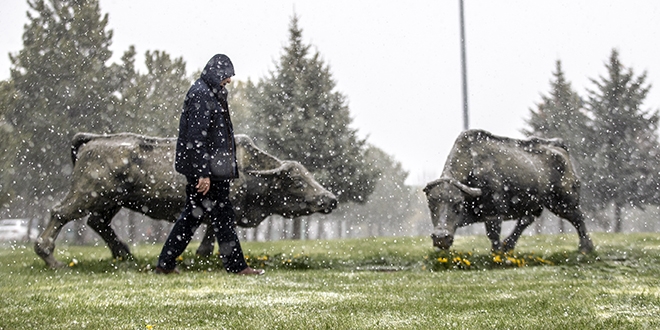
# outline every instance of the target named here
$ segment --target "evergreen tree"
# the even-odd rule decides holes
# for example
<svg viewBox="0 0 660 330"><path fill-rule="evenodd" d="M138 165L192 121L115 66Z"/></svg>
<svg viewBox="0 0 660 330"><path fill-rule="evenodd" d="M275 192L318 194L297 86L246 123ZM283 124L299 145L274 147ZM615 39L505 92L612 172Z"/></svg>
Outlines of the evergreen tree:
<svg viewBox="0 0 660 330"><path fill-rule="evenodd" d="M114 105L116 108L114 121L116 125L112 128L112 132L126 131L155 136L175 136L178 128L178 121L184 96L190 85L190 79L186 75L185 63L182 58L171 59L169 54L163 51L146 51L145 56L145 64L148 72L141 74L135 69L135 58L136 54L134 46L130 46L123 56L120 64L113 64L112 69L117 99Z"/></svg>
<svg viewBox="0 0 660 330"><path fill-rule="evenodd" d="M12 63L11 75L16 91L15 107L6 117L25 137L18 149L19 157L16 175L27 183L21 186L23 196L38 202L42 197L51 197L54 192L62 191L66 184L66 178L71 170L70 157L66 151L70 148L70 139L76 131L107 131L112 124L110 110L112 87L108 78L106 63L111 56L109 49L113 32L106 30L108 15L101 17L98 0L48 0L28 0L32 12L28 12L29 23L25 27L23 38L24 48L15 55L9 55Z"/></svg>
<svg viewBox="0 0 660 330"><path fill-rule="evenodd" d="M588 110L593 123L594 134L587 145L592 151L592 159L594 167L588 178L594 190L595 200L600 202L599 207L604 208L613 203L615 210L615 223L614 230L619 233L622 229L621 216L621 209L626 206L642 207L645 202L653 201L657 186L653 182L658 174L654 155L657 155L657 143L658 111L644 110L640 108L651 86L646 83L646 72L636 77L632 69L627 69L620 63L618 51L613 50L607 65L607 76L590 80L596 85L595 90L590 90L587 105Z"/></svg>
<svg viewBox="0 0 660 330"><path fill-rule="evenodd" d="M551 82L551 90L549 95L541 95L542 101L537 104L536 109L530 109L530 118L526 121L530 128L522 131L526 136L535 136L545 138L561 138L568 145L574 157L584 143L585 137L583 133L588 129L588 118L584 112L583 101L579 95L572 88L570 83L565 78L561 65L561 61L557 60L554 74L554 78Z"/></svg>
<svg viewBox="0 0 660 330"><path fill-rule="evenodd" d="M258 126L253 129L256 139L268 150L281 158L298 160L306 166L320 183L337 195L340 202L350 201L363 203L374 190L377 171L365 162L366 141L357 137L357 130L350 127L351 121L349 110L345 98L341 93L334 91L335 87L329 68L321 59L318 53L310 54L310 47L302 42L302 31L298 26L298 19L295 15L291 21L289 43L270 77L259 82L251 96L253 105L252 113Z"/></svg>
<svg viewBox="0 0 660 330"><path fill-rule="evenodd" d="M141 75L135 68L135 50L133 46L123 55L121 64L108 65L112 32L107 29L108 15L101 15L98 0L30 0L29 22L25 27L23 38L24 48L16 54L10 54L11 63L12 104L4 113L5 120L14 131L17 143L11 146L15 155L11 181L22 182L14 187L24 205L17 205L13 209L27 210L34 215L55 202L68 186L67 180L72 168L69 152L71 139L76 132L114 133L125 131L161 136L175 136L183 97L190 84L190 79L186 77L185 64L181 58L171 59L167 53L159 51L146 51L145 62L148 71ZM39 208L25 207L36 202Z"/></svg>
<svg viewBox="0 0 660 330"><path fill-rule="evenodd" d="M236 134L245 134L251 137L254 136L253 131L257 126L254 120L254 115L251 110L254 110L254 106L251 100L255 97L256 90L256 86L249 80L246 82L232 80L232 83L227 87L229 90L228 99L229 107L231 114L232 123Z"/></svg>
<svg viewBox="0 0 660 330"><path fill-rule="evenodd" d="M3 214L4 209L9 206L7 205L15 195L15 188L16 184L14 175L16 170L15 165L17 147L22 138L20 132L16 129L14 125L7 120L6 115L14 106L15 90L12 81L0 81L0 153L3 155L0 159L0 205L2 208L0 214Z"/></svg>
<svg viewBox="0 0 660 330"><path fill-rule="evenodd" d="M408 174L399 162L379 148L370 145L367 150L366 155L368 165L379 170L379 174L376 180L376 188L366 204L351 208L351 215L368 228L367 236L397 236L410 231L406 222L410 214L410 204L414 197L412 188L404 184Z"/></svg>
<svg viewBox="0 0 660 330"><path fill-rule="evenodd" d="M124 53L119 64L112 64L110 68L112 80L112 84L115 90L115 101L113 105L115 108L115 124L113 131L139 132L135 128L140 126L135 124L138 120L141 109L146 102L146 90L144 84L144 80L135 67L135 61L136 53L135 48L132 44Z"/></svg>
<svg viewBox="0 0 660 330"><path fill-rule="evenodd" d="M584 101L572 87L570 82L566 80L561 64L561 61L557 60L553 78L550 84L551 89L548 95L541 95L541 102L537 104L535 109L530 109L530 117L526 122L530 128L521 130L527 136L534 136L551 139L560 138L568 147L571 158L581 179L586 178L594 171L593 165L592 152L588 142L593 135L591 131L590 120L587 115L584 106ZM581 190L582 196L582 206L588 210L594 210L590 197L592 188L589 180L582 180Z"/></svg>
<svg viewBox="0 0 660 330"><path fill-rule="evenodd" d="M177 136L178 123L185 94L190 85L190 79L186 75L185 63L182 58L171 59L168 53L161 51L147 51L145 55L146 74L142 75L135 70L135 51L132 45L122 58L122 65L113 65L114 76L117 80L118 101L116 103L117 110L115 114L114 122L118 123L111 132L126 131L153 136Z"/></svg>

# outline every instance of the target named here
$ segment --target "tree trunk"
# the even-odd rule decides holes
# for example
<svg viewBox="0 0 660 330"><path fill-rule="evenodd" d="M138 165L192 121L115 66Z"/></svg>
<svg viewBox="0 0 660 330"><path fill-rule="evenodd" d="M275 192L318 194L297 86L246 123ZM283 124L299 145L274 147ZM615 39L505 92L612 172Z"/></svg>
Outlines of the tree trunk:
<svg viewBox="0 0 660 330"><path fill-rule="evenodd" d="M311 222L312 218L310 217L308 217L303 220L303 226L302 239L306 240L309 239L311 226Z"/></svg>
<svg viewBox="0 0 660 330"><path fill-rule="evenodd" d="M266 222L266 227L264 236L266 241L270 241L273 240L272 236L273 218L274 217L269 217L265 220Z"/></svg>
<svg viewBox="0 0 660 330"><path fill-rule="evenodd" d="M74 244L79 245L83 245L85 242L85 223L82 221L75 221L73 226L74 234Z"/></svg>
<svg viewBox="0 0 660 330"><path fill-rule="evenodd" d="M622 227L621 210L621 206L615 203L614 208L615 225L614 232L617 233L621 233L622 231Z"/></svg>
<svg viewBox="0 0 660 330"><path fill-rule="evenodd" d="M136 242L137 236L137 229L136 216L135 212L129 211L128 212L128 238L129 242L134 243L138 243Z"/></svg>
<svg viewBox="0 0 660 330"><path fill-rule="evenodd" d="M535 225L535 234L538 235L542 234L543 228L543 226L545 222L545 216L540 216L542 217L537 217Z"/></svg>
<svg viewBox="0 0 660 330"><path fill-rule="evenodd" d="M316 228L317 226L316 235L316 239L318 240L323 238L323 234L324 228L322 218L319 217L316 222Z"/></svg>
<svg viewBox="0 0 660 330"><path fill-rule="evenodd" d="M162 221L152 221L153 235L154 242L160 243L165 241L168 234L164 233L165 232L163 226Z"/></svg>
<svg viewBox="0 0 660 330"><path fill-rule="evenodd" d="M291 239L295 240L299 240L303 238L301 234L302 230L302 219L299 217L297 217L292 219L293 222L292 227Z"/></svg>
<svg viewBox="0 0 660 330"><path fill-rule="evenodd" d="M27 236L26 241L31 242L31 237L37 235L32 235L34 230L33 228L34 224L34 217L30 217L30 218L27 224ZM37 234L39 234L38 232Z"/></svg>
<svg viewBox="0 0 660 330"><path fill-rule="evenodd" d="M255 241L256 239L256 228L243 228L242 230L243 232L244 240L247 241Z"/></svg>

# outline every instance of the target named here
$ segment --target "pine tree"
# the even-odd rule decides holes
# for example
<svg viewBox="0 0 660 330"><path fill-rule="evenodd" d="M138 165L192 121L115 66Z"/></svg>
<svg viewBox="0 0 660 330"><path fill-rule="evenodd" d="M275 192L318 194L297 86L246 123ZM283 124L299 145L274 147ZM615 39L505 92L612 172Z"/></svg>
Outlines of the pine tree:
<svg viewBox="0 0 660 330"><path fill-rule="evenodd" d="M587 178L594 170L593 166L592 153L588 143L592 135L591 131L590 120L587 115L583 100L566 79L562 68L561 61L557 60L553 78L550 84L551 89L548 95L541 95L542 101L536 105L536 109L530 109L530 118L526 121L530 128L521 130L527 136L534 136L551 139L559 138L568 146L569 152L580 178ZM581 205L587 210L594 210L590 191L593 189L590 185L588 180L583 180L581 187Z"/></svg>
<svg viewBox="0 0 660 330"><path fill-rule="evenodd" d="M370 168L365 161L366 141L357 137L357 131L350 127L351 121L349 110L344 96L335 90L335 83L328 67L321 59L319 53L310 54L310 45L305 45L302 40L302 31L298 26L298 19L295 15L291 21L289 43L270 77L260 81L251 95L254 108L250 111L255 116L255 123L260 126L253 129L255 137L268 150L281 158L298 160L306 166L320 183L337 195L340 202L350 201L363 203L374 190L377 170Z"/></svg>
<svg viewBox="0 0 660 330"><path fill-rule="evenodd" d="M551 82L551 90L549 95L541 95L542 101L536 105L536 109L530 109L530 118L526 121L530 128L521 132L528 136L535 136L545 138L561 138L568 145L571 152L575 155L583 144L585 138L583 134L588 126L588 118L584 112L583 100L572 88L570 82L567 81L561 66L561 61L557 60L554 74L554 78Z"/></svg>
<svg viewBox="0 0 660 330"><path fill-rule="evenodd" d="M652 200L657 187L653 183L658 175L655 157L657 153L657 143L658 111L644 110L641 107L650 87L646 82L646 72L636 77L632 69L627 69L620 63L618 51L613 50L607 65L607 77L590 80L596 85L595 90L590 90L587 106L593 125L594 133L588 146L592 151L592 159L594 168L589 177L596 201L600 201L600 208L606 208L611 202L615 209L615 221L614 230L619 233L622 229L621 209L626 206L642 207L644 203Z"/></svg>
<svg viewBox="0 0 660 330"><path fill-rule="evenodd" d="M8 120L26 137L19 149L18 169L17 176L27 183L20 188L24 197L38 201L43 197L52 198L52 194L63 190L66 185L66 178L71 170L70 157L67 152L71 138L75 132L84 130L102 132L108 130L112 124L111 92L112 88L105 64L111 56L109 49L113 32L107 30L108 15L101 17L98 0L79 1L59 0L31 0L27 2L32 10L28 14L29 22L25 27L23 38L23 49L10 57L12 64L11 75L16 91L15 110L7 114Z"/></svg>
<svg viewBox="0 0 660 330"><path fill-rule="evenodd" d="M111 132L126 131L153 136L177 136L178 123L185 94L190 85L191 79L186 76L185 63L182 58L171 59L170 55L163 51L147 51L145 55L146 73L141 75L135 68L135 51L132 45L122 58L122 65L113 65L114 76L117 80L118 102L117 100L114 122L118 124L114 127Z"/></svg>
<svg viewBox="0 0 660 330"><path fill-rule="evenodd" d="M147 100L148 107L142 109L144 112L143 117L146 121L143 126L150 128L145 131L145 134L160 136L177 136L178 130L179 119L185 95L191 84L191 79L186 76L186 72L185 63L181 57L173 59L165 51L147 51L145 56L147 71L145 78L149 87L148 89Z"/></svg>
<svg viewBox="0 0 660 330"><path fill-rule="evenodd" d="M584 108L584 102L577 92L573 89L570 82L566 80L560 60L557 59L553 79L550 83L551 90L548 95L541 95L542 101L536 105L536 109L530 109L530 118L526 121L530 128L521 131L527 136L535 136L550 139L560 138L568 148L571 158L580 178L584 178L593 168L593 162L590 156L590 150L585 148L587 137L591 136L590 132L589 119ZM590 195L590 186L583 181L581 185L581 206L587 210L593 210ZM564 222L560 220L559 228L560 232L564 232Z"/></svg>
<svg viewBox="0 0 660 330"><path fill-rule="evenodd" d="M251 137L255 136L252 131L258 127L254 121L254 115L251 111L255 108L252 101L255 97L256 87L248 78L248 82L236 81L232 80L232 82L228 87L229 91L228 96L228 100L232 123L236 134L245 134Z"/></svg>
<svg viewBox="0 0 660 330"><path fill-rule="evenodd" d="M369 145L366 155L370 167L371 166L379 170L379 175L376 180L376 187L367 204L351 207L350 213L353 218L359 219L357 223L352 219L352 223L368 230L365 236L397 236L409 232L406 221L410 214L410 207L411 201L414 197L412 188L404 183L410 173L403 169L402 164L379 148Z"/></svg>
<svg viewBox="0 0 660 330"><path fill-rule="evenodd" d="M16 170L15 165L16 155L22 136L11 122L7 121L6 113L14 108L15 90L12 81L0 81L0 153L3 157L0 157L0 208L0 214L3 214L4 209L9 206L8 204L15 195L16 178L14 174Z"/></svg>
<svg viewBox="0 0 660 330"><path fill-rule="evenodd" d="M113 64L110 66L111 76L113 79L112 83L115 91L116 101L113 103L115 119L112 131L126 131L131 132L137 119L140 109L145 102L146 98L145 86L143 86L143 79L137 70L135 65L136 59L136 53L135 48L132 44L124 53L119 64Z"/></svg>
<svg viewBox="0 0 660 330"><path fill-rule="evenodd" d="M69 152L71 139L76 132L113 133L125 131L161 136L175 136L182 102L190 81L185 72L185 64L181 58L171 59L167 53L159 51L146 51L145 62L148 71L142 75L135 69L135 50L133 46L122 56L122 63L109 65L112 31L107 30L108 15L101 15L98 0L30 0L29 22L25 27L23 38L24 48L16 54L9 54L12 62L11 79L14 90L13 104L5 114L5 119L13 127L20 143L13 148L16 155L12 180L20 180L17 190L25 204L38 203L39 208L13 207L38 212L53 204L68 186L67 180L72 168Z"/></svg>

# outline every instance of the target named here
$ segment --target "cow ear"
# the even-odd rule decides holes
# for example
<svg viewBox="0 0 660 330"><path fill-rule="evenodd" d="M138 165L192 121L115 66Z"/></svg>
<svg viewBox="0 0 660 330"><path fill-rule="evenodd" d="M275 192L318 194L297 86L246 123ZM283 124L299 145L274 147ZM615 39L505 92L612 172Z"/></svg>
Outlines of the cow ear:
<svg viewBox="0 0 660 330"><path fill-rule="evenodd" d="M465 193L472 197L478 197L482 195L482 191L480 188L476 188L470 187L456 180L452 180L452 183L461 190Z"/></svg>

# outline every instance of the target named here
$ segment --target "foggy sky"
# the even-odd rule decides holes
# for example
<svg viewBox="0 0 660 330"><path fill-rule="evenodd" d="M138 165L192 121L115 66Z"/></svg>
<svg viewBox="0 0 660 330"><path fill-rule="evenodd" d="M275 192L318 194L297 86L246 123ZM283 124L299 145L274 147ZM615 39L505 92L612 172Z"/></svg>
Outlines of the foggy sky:
<svg viewBox="0 0 660 330"><path fill-rule="evenodd" d="M113 30L112 61L117 62L130 45L135 45L138 52L137 62L143 65L146 50L163 50L186 61L188 73L201 69L209 58L216 53L227 53L234 62L237 79L258 81L273 70L288 40L289 21L294 13L298 14L304 42L313 46L331 68L338 90L347 97L354 124L361 136L393 156L410 172L409 183L424 184L438 176L455 138L462 129L462 110L458 1L436 0L403 2L334 0L274 1L204 1L144 0L138 1L100 0L101 11L109 14L109 28ZM647 70L649 83L656 83L648 96L643 109L660 109L660 67L658 37L660 30L660 1L555 1L475 1L465 0L470 127L487 129L496 134L520 138L531 108L549 91L556 60L561 60L566 77L582 96L595 87L589 80L606 74L605 67L613 48L619 49L622 64L634 69L637 75ZM0 80L9 78L10 63L7 54L22 50L23 25L27 23L27 4L22 0L13 0L0 6Z"/></svg>

